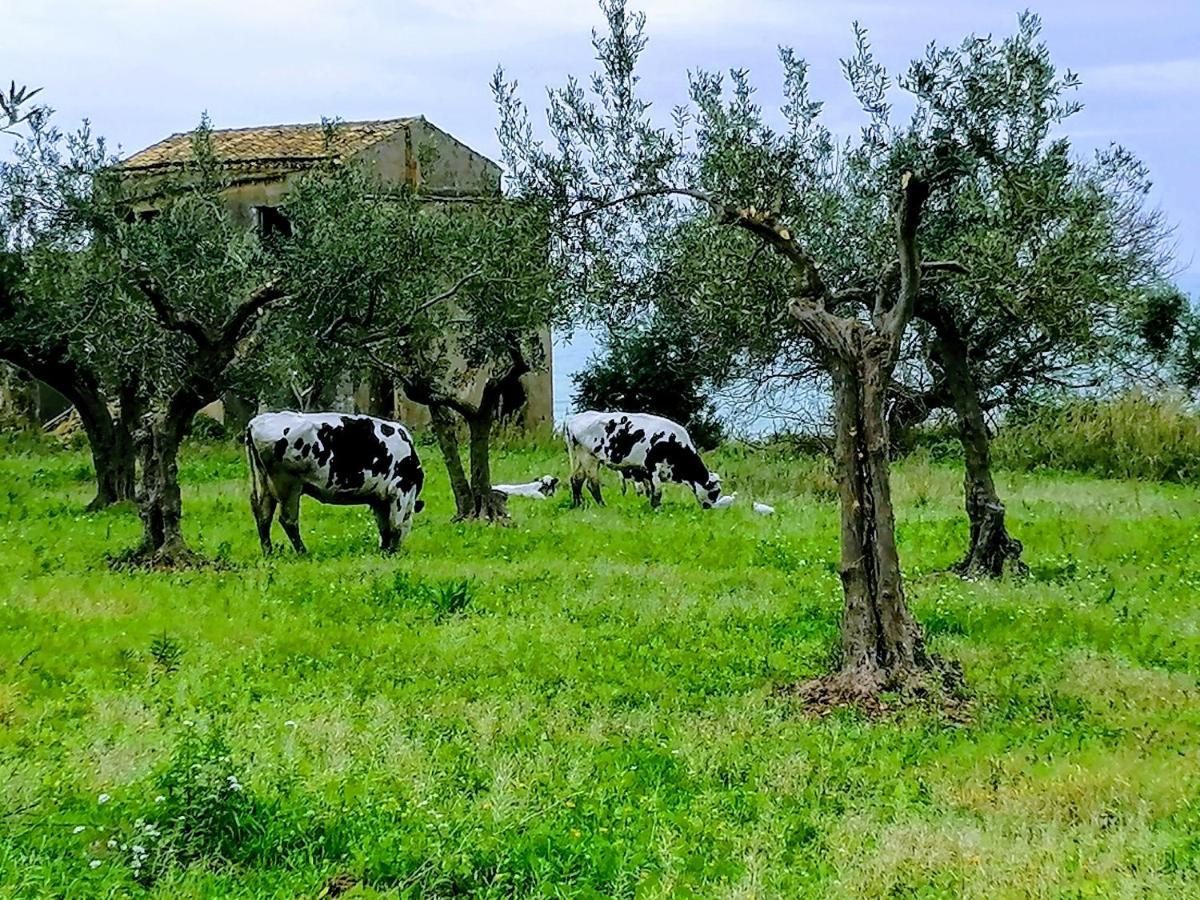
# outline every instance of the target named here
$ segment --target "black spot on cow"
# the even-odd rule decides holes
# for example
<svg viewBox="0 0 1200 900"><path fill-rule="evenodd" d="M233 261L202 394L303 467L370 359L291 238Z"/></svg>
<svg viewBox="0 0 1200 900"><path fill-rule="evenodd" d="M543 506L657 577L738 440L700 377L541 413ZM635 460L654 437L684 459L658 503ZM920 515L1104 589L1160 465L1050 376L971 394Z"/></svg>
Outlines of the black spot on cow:
<svg viewBox="0 0 1200 900"><path fill-rule="evenodd" d="M623 418L620 428L610 435L608 449L608 459L613 464L619 464L629 456L636 444L646 438L644 429L633 430L632 425L627 418Z"/></svg>
<svg viewBox="0 0 1200 900"><path fill-rule="evenodd" d="M282 436L286 436L288 435L290 431L290 427L284 427L282 431Z"/></svg>
<svg viewBox="0 0 1200 900"><path fill-rule="evenodd" d="M407 493L415 489L419 493L423 485L424 475L415 455L411 453L393 465L393 477L400 493Z"/></svg>
<svg viewBox="0 0 1200 900"><path fill-rule="evenodd" d="M303 437L298 436L292 445L295 450L300 450L304 443Z"/></svg>
<svg viewBox="0 0 1200 900"><path fill-rule="evenodd" d="M286 452L289 443L286 437L282 437L276 441L273 447L273 454L276 461L282 461Z"/></svg>
<svg viewBox="0 0 1200 900"><path fill-rule="evenodd" d="M301 458L307 458L314 448L314 445L307 443L303 443L299 449Z"/></svg>
<svg viewBox="0 0 1200 900"><path fill-rule="evenodd" d="M386 437L392 437L396 432L395 428L391 425L385 423L381 423L380 428L381 433Z"/></svg>
<svg viewBox="0 0 1200 900"><path fill-rule="evenodd" d="M667 440L652 441L651 447L646 456L646 468L652 472L660 462L667 464L671 470L671 480L682 483L689 482L703 485L708 481L709 473L698 453L692 448L680 443L673 433Z"/></svg>
<svg viewBox="0 0 1200 900"><path fill-rule="evenodd" d="M339 425L322 424L318 431L319 447L316 456L321 465L329 465L329 486L344 490L355 490L363 487L367 474L378 476L386 475L392 467L392 457L387 445L375 434L372 419L341 416Z"/></svg>

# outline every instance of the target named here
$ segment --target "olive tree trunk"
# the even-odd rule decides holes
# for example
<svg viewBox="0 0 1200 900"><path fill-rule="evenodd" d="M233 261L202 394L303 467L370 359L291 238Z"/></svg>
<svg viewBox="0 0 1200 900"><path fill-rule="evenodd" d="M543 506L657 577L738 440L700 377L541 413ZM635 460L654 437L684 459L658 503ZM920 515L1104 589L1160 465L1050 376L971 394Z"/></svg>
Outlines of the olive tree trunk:
<svg viewBox="0 0 1200 900"><path fill-rule="evenodd" d="M17 341L0 339L0 357L11 363L32 379L38 379L61 393L76 409L89 444L96 480L96 495L87 507L91 512L121 501L133 499L135 491L135 458L131 423L137 420L137 404L128 384L121 386L119 398L121 414L114 420L99 377L95 372L72 357L66 344L51 344L37 352Z"/></svg>
<svg viewBox="0 0 1200 900"><path fill-rule="evenodd" d="M864 353L858 360L841 359L832 363L836 427L835 460L841 508L841 576L844 598L841 634L841 667L830 687L842 694L868 696L888 688L902 688L929 667L920 627L909 612L905 600L896 541L889 472L889 445L885 408L886 390L890 376L875 354Z"/></svg>
<svg viewBox="0 0 1200 900"><path fill-rule="evenodd" d="M998 495L991 470L990 438L975 378L969 362L968 347L961 333L949 316L941 315L934 318L935 340L932 349L934 358L942 369L957 421L964 458L964 484L965 508L969 523L969 545L965 556L953 569L964 577L1001 577L1007 570L1022 575L1028 569L1021 559L1023 545L1007 531L1004 505Z"/></svg>
<svg viewBox="0 0 1200 900"><path fill-rule="evenodd" d="M132 562L153 567L171 567L194 564L196 557L187 544L182 531L182 501L178 475L178 455L189 420L181 423L178 418L159 414L150 414L145 417L137 438L141 474L137 500L143 531L142 542L130 557Z"/></svg>
<svg viewBox="0 0 1200 900"><path fill-rule="evenodd" d="M73 402L88 440L96 479L96 495L87 508L92 511L135 498L136 476L136 462L133 437L124 407L115 419L102 396L92 394L66 395Z"/></svg>
<svg viewBox="0 0 1200 900"><path fill-rule="evenodd" d="M456 520L480 519L487 521L505 521L508 517L505 496L492 489L490 470L490 440L493 421L491 413L485 410L458 410L467 425L469 472L463 465L458 424L448 406L435 400L430 404L431 424L443 456L456 505Z"/></svg>

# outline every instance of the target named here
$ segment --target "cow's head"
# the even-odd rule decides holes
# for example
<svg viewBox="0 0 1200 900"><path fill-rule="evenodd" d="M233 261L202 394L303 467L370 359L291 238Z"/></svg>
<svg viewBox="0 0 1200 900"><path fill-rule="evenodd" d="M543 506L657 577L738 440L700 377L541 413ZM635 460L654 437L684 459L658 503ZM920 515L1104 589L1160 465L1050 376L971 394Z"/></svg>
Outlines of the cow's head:
<svg viewBox="0 0 1200 900"><path fill-rule="evenodd" d="M706 482L693 482L691 486L700 505L705 509L710 509L721 495L721 478L716 472L709 472Z"/></svg>
<svg viewBox="0 0 1200 900"><path fill-rule="evenodd" d="M545 496L549 497L554 494L559 483L559 478L546 475L539 479L538 491Z"/></svg>

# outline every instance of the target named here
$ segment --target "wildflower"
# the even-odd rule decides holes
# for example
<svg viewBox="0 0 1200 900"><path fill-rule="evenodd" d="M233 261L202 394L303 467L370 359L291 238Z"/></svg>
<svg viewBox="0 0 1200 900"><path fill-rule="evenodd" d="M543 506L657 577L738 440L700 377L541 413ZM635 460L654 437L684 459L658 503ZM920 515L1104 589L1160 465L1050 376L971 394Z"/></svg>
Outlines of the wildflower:
<svg viewBox="0 0 1200 900"><path fill-rule="evenodd" d="M85 826L81 825L77 825L73 830L72 834L79 834L85 831Z"/></svg>
<svg viewBox="0 0 1200 900"><path fill-rule="evenodd" d="M101 793L98 798L98 804L103 804L107 803L110 799L110 795L106 793Z"/></svg>
<svg viewBox="0 0 1200 900"><path fill-rule="evenodd" d="M156 803L163 803L166 799L164 795L157 795L154 801Z"/></svg>
<svg viewBox="0 0 1200 900"><path fill-rule="evenodd" d="M227 778L229 790L236 792L240 792L242 790L242 786L239 782L235 775L231 775Z"/></svg>
<svg viewBox="0 0 1200 900"><path fill-rule="evenodd" d="M110 849L114 849L118 846L118 842L114 839L110 839L106 842L106 846Z"/></svg>
<svg viewBox="0 0 1200 900"><path fill-rule="evenodd" d="M101 864L101 860L97 859L91 859L88 866L92 869L98 868Z"/></svg>
<svg viewBox="0 0 1200 900"><path fill-rule="evenodd" d="M288 728L296 728L296 722L293 720L288 720L283 724Z"/></svg>

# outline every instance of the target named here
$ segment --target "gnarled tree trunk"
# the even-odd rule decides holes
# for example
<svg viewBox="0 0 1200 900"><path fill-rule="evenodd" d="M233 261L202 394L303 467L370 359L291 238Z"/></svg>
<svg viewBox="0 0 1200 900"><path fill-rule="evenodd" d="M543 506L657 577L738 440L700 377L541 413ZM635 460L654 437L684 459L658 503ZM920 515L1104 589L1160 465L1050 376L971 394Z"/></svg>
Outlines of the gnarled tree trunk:
<svg viewBox="0 0 1200 900"><path fill-rule="evenodd" d="M990 439L975 379L969 361L967 344L955 324L947 314L934 317L935 340L932 348L934 361L941 366L957 420L965 465L964 483L965 505L970 531L969 545L966 555L953 569L965 577L998 577L1009 571L1020 574L1028 571L1021 559L1022 543L1007 532L1004 506L998 495L991 472Z"/></svg>
<svg viewBox="0 0 1200 900"><path fill-rule="evenodd" d="M481 408L476 416L468 418L469 452L471 475L471 486L474 504L474 517L490 521L504 521L508 519L505 495L492 489L490 470L490 439L493 422L493 414L490 408Z"/></svg>
<svg viewBox="0 0 1200 900"><path fill-rule="evenodd" d="M868 335L860 335L864 351L857 360L838 359L829 364L833 378L836 426L835 458L841 505L841 576L844 594L840 671L822 686L833 695L869 697L885 689L906 688L931 667L925 652L922 631L906 606L896 543L889 473L889 445L884 403L890 374L885 371Z"/></svg>
<svg viewBox="0 0 1200 900"><path fill-rule="evenodd" d="M89 510L94 511L118 502L134 499L136 477L133 438L122 415L114 420L103 398L98 396L77 396L72 398L88 440L96 478L96 496L88 505Z"/></svg>
<svg viewBox="0 0 1200 900"><path fill-rule="evenodd" d="M131 562L152 567L171 567L195 564L196 557L187 544L181 531L182 505L178 473L178 453L190 418L184 422L161 414L150 414L145 417L137 438L141 475L137 499L143 530L142 542L132 555Z"/></svg>
<svg viewBox="0 0 1200 900"><path fill-rule="evenodd" d="M26 347L12 341L2 341L0 345L0 356L17 366L31 377L45 382L69 400L79 414L92 457L96 480L96 495L87 507L92 511L135 497L135 460L131 423L137 416L136 404L122 387L120 398L121 416L114 421L97 374L72 358L66 345L53 345L36 354Z"/></svg>
<svg viewBox="0 0 1200 900"><path fill-rule="evenodd" d="M467 423L469 472L463 467L457 423L448 407L435 399L430 402L431 423L444 459L456 505L456 520L480 519L488 521L507 521L506 497L492 489L490 473L490 436L492 425L492 413L484 409L458 411Z"/></svg>
<svg viewBox="0 0 1200 900"><path fill-rule="evenodd" d="M455 501L457 519L468 518L473 507L473 496L470 484L461 460L456 422L448 409L440 404L435 403L429 407L431 415L431 425L443 456Z"/></svg>

